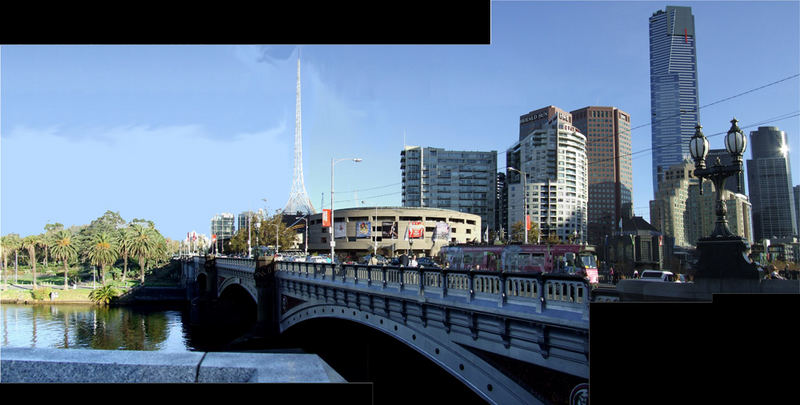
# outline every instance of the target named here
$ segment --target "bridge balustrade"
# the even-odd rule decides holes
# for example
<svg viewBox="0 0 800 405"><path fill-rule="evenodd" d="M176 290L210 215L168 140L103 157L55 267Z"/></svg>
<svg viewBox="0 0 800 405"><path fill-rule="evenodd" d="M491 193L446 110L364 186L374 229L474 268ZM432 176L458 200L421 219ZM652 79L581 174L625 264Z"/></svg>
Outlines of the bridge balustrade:
<svg viewBox="0 0 800 405"><path fill-rule="evenodd" d="M573 312L588 312L590 289L585 281L550 275L459 270L359 265L335 265L326 263L278 262L277 270L305 276L311 278L322 279L411 293L415 292L420 295L457 298L469 303L474 301L495 302L500 308L510 304L535 308L538 313L545 308L567 310Z"/></svg>

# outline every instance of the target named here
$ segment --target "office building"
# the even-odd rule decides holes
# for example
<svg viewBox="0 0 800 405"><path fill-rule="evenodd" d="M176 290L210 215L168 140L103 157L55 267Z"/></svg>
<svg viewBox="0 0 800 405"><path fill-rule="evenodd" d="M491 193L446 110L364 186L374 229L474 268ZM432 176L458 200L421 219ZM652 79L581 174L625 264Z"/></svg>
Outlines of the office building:
<svg viewBox="0 0 800 405"><path fill-rule="evenodd" d="M800 238L800 185L795 185L793 189L794 199L794 206L796 222L795 235L796 237Z"/></svg>
<svg viewBox="0 0 800 405"><path fill-rule="evenodd" d="M231 213L220 213L211 218L211 232L212 236L216 236L216 240L227 240L231 239L235 232L234 215Z"/></svg>
<svg viewBox="0 0 800 405"><path fill-rule="evenodd" d="M508 191L508 218L507 229L511 229L514 222L524 221L525 215L530 215L531 223L537 225L543 238L554 237L564 240L572 239L585 243L587 232L587 203L588 193L586 136L572 124L573 117L570 113L554 106L548 106L520 116L520 138L506 152L507 165L525 173L527 179L522 178L519 172L506 169L506 187Z"/></svg>
<svg viewBox="0 0 800 405"><path fill-rule="evenodd" d="M685 247L692 246L696 241L699 227L700 227L691 205L690 194L690 186L699 184L698 179L693 174L695 168L693 163L687 159L662 171L662 177L657 188L655 199L650 201L650 224L666 236L673 238L676 246Z"/></svg>
<svg viewBox="0 0 800 405"><path fill-rule="evenodd" d="M673 165L681 163L685 157L689 157L689 141L695 132L694 126L699 122L699 101L694 18L689 7L667 6L665 10L658 10L649 19L652 154L652 170L654 195L657 190L659 175Z"/></svg>
<svg viewBox="0 0 800 405"><path fill-rule="evenodd" d="M247 231L248 229L248 218L250 218L250 222L249 225L252 226L257 220L258 222L258 217L256 213L252 211L246 211L239 214L237 218L237 229L236 227L237 232L242 230Z"/></svg>
<svg viewBox="0 0 800 405"><path fill-rule="evenodd" d="M508 194L506 186L506 176L504 172L497 172L496 184L497 190L495 204L495 220L496 228L495 230L496 234L495 239L505 240L508 234L508 229L504 228L508 222L508 213L507 209L508 205Z"/></svg>
<svg viewBox="0 0 800 405"><path fill-rule="evenodd" d="M620 221L625 216L625 211L632 206L632 195L633 183L631 153L630 115L614 107L589 106L571 112L574 126L586 136L586 152L588 159L588 195L587 216L588 244L599 245L606 235L610 235L619 227Z"/></svg>
<svg viewBox="0 0 800 405"><path fill-rule="evenodd" d="M752 205L752 214L753 236L756 241L773 238L784 238L792 236L797 230L794 196L791 183L791 168L786 133L772 126L758 128L750 133L750 143L751 157L746 162L750 201Z"/></svg>
<svg viewBox="0 0 800 405"><path fill-rule="evenodd" d="M495 218L497 158L497 151L455 151L431 147L406 146L401 153L402 191L402 207L439 208L448 209L480 216L482 223L490 229L496 229Z"/></svg>

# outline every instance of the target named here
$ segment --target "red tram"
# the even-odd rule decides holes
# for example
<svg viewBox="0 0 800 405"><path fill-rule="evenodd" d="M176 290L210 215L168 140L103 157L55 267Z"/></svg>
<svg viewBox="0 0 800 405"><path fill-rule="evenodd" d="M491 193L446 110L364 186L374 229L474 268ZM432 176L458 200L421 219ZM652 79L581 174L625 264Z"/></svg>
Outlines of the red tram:
<svg viewBox="0 0 800 405"><path fill-rule="evenodd" d="M439 261L452 269L534 273L557 273L576 274L588 278L591 283L597 283L598 272L596 258L593 247L581 245L557 245L537 244L535 245L512 245L498 246L454 245L442 247L439 252Z"/></svg>

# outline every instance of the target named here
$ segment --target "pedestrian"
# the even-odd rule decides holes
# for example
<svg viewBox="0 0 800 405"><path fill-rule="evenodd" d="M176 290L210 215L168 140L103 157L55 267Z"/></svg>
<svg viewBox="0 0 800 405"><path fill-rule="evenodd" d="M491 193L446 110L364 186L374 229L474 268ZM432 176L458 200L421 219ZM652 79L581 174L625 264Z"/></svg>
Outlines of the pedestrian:
<svg viewBox="0 0 800 405"><path fill-rule="evenodd" d="M410 266L413 267L417 267L418 265L418 263L416 259L416 255L413 255L411 259Z"/></svg>
<svg viewBox="0 0 800 405"><path fill-rule="evenodd" d="M614 271L613 266L611 266L609 272L612 284L616 284L615 275Z"/></svg>
<svg viewBox="0 0 800 405"><path fill-rule="evenodd" d="M400 265L405 267L409 265L409 259L407 254L403 253L400 257Z"/></svg>
<svg viewBox="0 0 800 405"><path fill-rule="evenodd" d="M638 270L634 270L633 274L633 278L638 280L639 276Z"/></svg>

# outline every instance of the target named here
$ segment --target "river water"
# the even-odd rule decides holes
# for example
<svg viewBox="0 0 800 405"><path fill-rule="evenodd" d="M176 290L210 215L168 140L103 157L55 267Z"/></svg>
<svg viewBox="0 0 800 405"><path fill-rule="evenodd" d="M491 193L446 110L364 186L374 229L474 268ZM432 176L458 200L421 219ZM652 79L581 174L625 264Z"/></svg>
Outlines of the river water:
<svg viewBox="0 0 800 405"><path fill-rule="evenodd" d="M145 307L100 307L89 305L71 305L67 304L51 305L35 305L1 304L0 309L0 347L76 348L110 350L137 350L171 352L184 352L209 349L208 338L202 341L192 337L192 327L185 321L188 317L183 309L179 307L172 309Z"/></svg>

